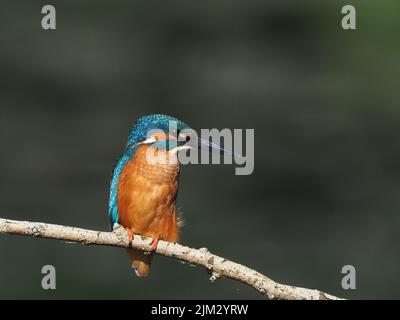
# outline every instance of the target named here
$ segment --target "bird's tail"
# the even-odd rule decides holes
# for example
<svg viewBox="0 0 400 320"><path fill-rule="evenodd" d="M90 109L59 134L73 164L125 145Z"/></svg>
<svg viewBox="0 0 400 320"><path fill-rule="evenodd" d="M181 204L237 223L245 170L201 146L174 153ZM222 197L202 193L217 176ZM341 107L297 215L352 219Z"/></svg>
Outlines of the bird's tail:
<svg viewBox="0 0 400 320"><path fill-rule="evenodd" d="M152 254L146 254L142 251L141 250L133 249L129 248L131 249L126 249L128 253L132 268L134 268L136 275L140 277L146 277L149 275L150 271L151 264L153 256Z"/></svg>

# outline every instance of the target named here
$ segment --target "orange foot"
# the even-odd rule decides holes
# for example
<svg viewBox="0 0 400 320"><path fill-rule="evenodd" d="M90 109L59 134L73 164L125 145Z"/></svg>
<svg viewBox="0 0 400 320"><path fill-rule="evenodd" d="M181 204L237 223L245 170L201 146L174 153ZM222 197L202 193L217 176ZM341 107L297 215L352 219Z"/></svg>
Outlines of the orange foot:
<svg viewBox="0 0 400 320"><path fill-rule="evenodd" d="M128 236L129 246L132 246L133 238L134 240L134 235L131 229L129 228L125 228L126 231Z"/></svg>
<svg viewBox="0 0 400 320"><path fill-rule="evenodd" d="M157 248L159 240L160 240L159 237L154 237L153 239L152 237L151 248L151 252L155 252Z"/></svg>
<svg viewBox="0 0 400 320"><path fill-rule="evenodd" d="M119 237L124 237L126 232L128 237L129 245L130 247L132 244L132 242L134 238L134 234L133 234L131 229L129 228L125 228L122 226L118 224L114 224L113 228L113 232L119 234Z"/></svg>

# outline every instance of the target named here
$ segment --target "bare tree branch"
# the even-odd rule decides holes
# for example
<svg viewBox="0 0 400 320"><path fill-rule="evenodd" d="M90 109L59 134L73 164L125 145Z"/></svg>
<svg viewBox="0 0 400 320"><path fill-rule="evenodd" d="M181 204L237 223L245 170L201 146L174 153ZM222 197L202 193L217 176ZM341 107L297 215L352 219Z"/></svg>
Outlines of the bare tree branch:
<svg viewBox="0 0 400 320"><path fill-rule="evenodd" d="M260 273L247 267L211 253L205 248L195 249L173 243L163 241L159 241L156 251L157 254L176 259L191 264L205 267L211 275L210 281L214 281L222 277L233 279L248 285L252 287L269 299L300 300L340 300L342 299L317 290L309 289L280 284L272 280ZM12 220L0 218L0 233L22 235L60 240L80 243L88 245L102 245L118 247L128 247L130 246L127 234L124 232L120 233L95 231L72 227L51 224ZM131 247L145 251L150 251L151 245L151 238L135 236Z"/></svg>

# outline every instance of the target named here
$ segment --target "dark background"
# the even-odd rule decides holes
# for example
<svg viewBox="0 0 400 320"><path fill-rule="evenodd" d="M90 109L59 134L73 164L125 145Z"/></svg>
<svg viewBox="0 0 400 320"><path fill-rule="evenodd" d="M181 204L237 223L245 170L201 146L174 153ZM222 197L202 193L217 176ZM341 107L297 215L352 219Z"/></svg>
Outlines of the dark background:
<svg viewBox="0 0 400 320"><path fill-rule="evenodd" d="M357 31L344 31L341 27L341 8L347 1L25 1L1 1L0 21L0 217L48 222L104 230L108 228L107 207L110 170L124 147L131 123L142 114L165 113L180 118L195 128L255 128L255 172L249 176L235 176L232 165L190 166L183 168L178 201L186 221L182 242L193 247L208 247L211 251L254 268L279 282L319 289L347 298L400 298L400 238L399 234L400 184L400 108L399 3L395 1L350 1L357 8ZM222 279L211 285L204 269L191 267L163 257L156 257L150 279L136 278L123 250L105 247L91 247L48 240L0 235L0 298L212 298L262 298L255 291L239 283ZM41 30L41 6L52 3L57 8L57 31ZM344 291L341 287L341 267L347 264L355 265L357 272L357 290ZM55 265L57 272L57 290L41 290L41 267L46 264Z"/></svg>

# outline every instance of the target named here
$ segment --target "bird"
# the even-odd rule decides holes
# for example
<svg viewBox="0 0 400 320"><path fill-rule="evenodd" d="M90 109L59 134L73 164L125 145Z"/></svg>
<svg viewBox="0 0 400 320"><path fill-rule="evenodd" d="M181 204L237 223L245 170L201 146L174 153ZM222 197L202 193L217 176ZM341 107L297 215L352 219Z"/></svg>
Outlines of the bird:
<svg viewBox="0 0 400 320"><path fill-rule="evenodd" d="M132 125L124 151L114 167L111 178L109 200L109 217L112 230L116 232L127 232L130 243L135 235L139 235L153 238L151 248L155 252L159 239L176 243L180 238L180 229L182 225L182 220L176 208L176 202L179 185L180 165L177 160L178 152L193 148L208 147L219 152L225 151L216 145L197 137L186 123L171 116L160 114L152 114L141 117ZM138 277L145 277L149 276L153 255L133 248L126 248L131 265ZM154 155L167 161L151 161L150 155Z"/></svg>

